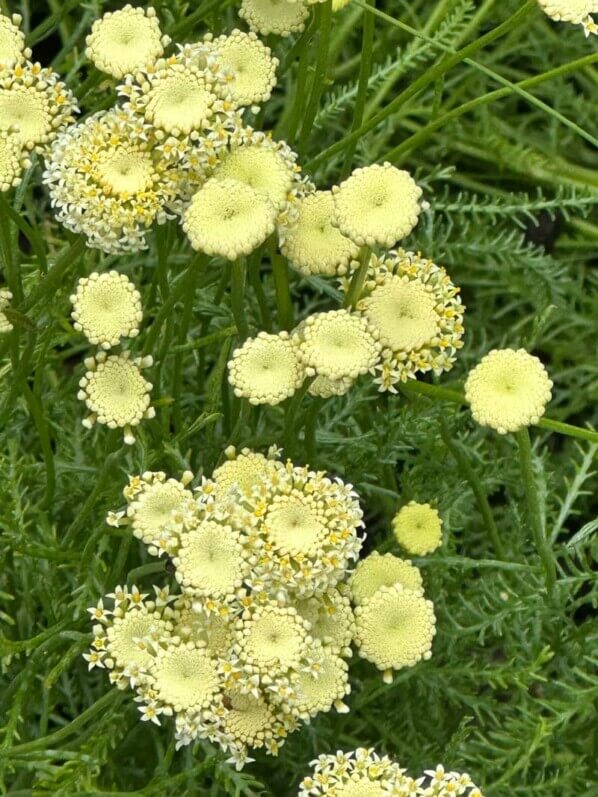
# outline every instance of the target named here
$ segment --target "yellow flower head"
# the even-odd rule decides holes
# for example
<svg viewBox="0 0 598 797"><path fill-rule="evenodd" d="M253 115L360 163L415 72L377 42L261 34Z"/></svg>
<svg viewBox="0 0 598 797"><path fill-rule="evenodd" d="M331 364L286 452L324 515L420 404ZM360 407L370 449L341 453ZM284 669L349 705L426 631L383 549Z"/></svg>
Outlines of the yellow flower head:
<svg viewBox="0 0 598 797"><path fill-rule="evenodd" d="M505 349L490 351L470 373L465 385L466 398L469 403L473 417L481 425L491 427L501 434L517 431L530 425L537 424L545 412L545 408L551 397L551 389L553 384L540 360L523 349Z"/></svg>
<svg viewBox="0 0 598 797"><path fill-rule="evenodd" d="M27 156L22 144L17 128L13 127L5 129L0 126L0 192L5 192L20 184L23 170L31 166L31 162Z"/></svg>
<svg viewBox="0 0 598 797"><path fill-rule="evenodd" d="M261 332L255 337L246 340L242 347L235 350L228 364L229 372L229 381L238 397L245 397L253 404L277 404L293 395L305 380L305 372L298 353L297 347L286 331L276 334Z"/></svg>
<svg viewBox="0 0 598 797"><path fill-rule="evenodd" d="M350 692L348 679L348 666L344 659L320 644L313 647L310 653L311 665L309 669L300 673L296 683L296 693L294 713L306 721L315 716L320 712L328 712L333 707L341 713L347 713L349 709L342 701Z"/></svg>
<svg viewBox="0 0 598 797"><path fill-rule="evenodd" d="M133 7L128 4L114 12L108 12L101 18L94 22L90 33L86 39L86 55L98 69L114 77L119 78L142 69L152 63L163 54L164 48L170 41L167 36L162 35L154 8Z"/></svg>
<svg viewBox="0 0 598 797"><path fill-rule="evenodd" d="M236 180L268 200L276 211L282 210L288 201L291 190L300 170L296 165L296 155L284 141L275 141L268 135L260 131L256 131L246 127L232 138L230 149L221 151L218 163L213 174L215 180Z"/></svg>
<svg viewBox="0 0 598 797"><path fill-rule="evenodd" d="M281 251L296 269L307 275L313 274L328 276L345 273L351 262L358 256L359 246L342 234L333 223L335 218L333 194L329 191L319 191L307 194L298 202L295 216L288 225L279 227Z"/></svg>
<svg viewBox="0 0 598 797"><path fill-rule="evenodd" d="M357 606L365 603L383 586L392 586L397 583L410 590L423 593L421 572L410 561L401 559L389 553L382 555L375 551L358 563L349 580L352 600Z"/></svg>
<svg viewBox="0 0 598 797"><path fill-rule="evenodd" d="M242 585L247 572L247 565L241 535L230 526L208 520L203 520L182 533L177 553L173 560L176 570L176 578L188 594L202 597L207 596L218 598L233 596Z"/></svg>
<svg viewBox="0 0 598 797"><path fill-rule="evenodd" d="M388 797L392 795L410 795L416 793L403 791L407 781L400 766L385 756L381 757L371 749L359 748L346 754L340 751L335 754L321 755L313 763L313 776L306 777L300 784L298 797L310 797L315 794L319 797L381 797Z"/></svg>
<svg viewBox="0 0 598 797"><path fill-rule="evenodd" d="M276 71L279 61L253 31L247 33L235 28L230 34L221 36L213 40L212 45L216 53L219 66L227 76L224 86L219 86L218 90L222 99L229 99L237 106L250 106L265 102L269 99L276 82Z"/></svg>
<svg viewBox="0 0 598 797"><path fill-rule="evenodd" d="M309 15L309 8L305 0L242 0L239 14L246 22L252 31L263 35L274 34L287 37L304 29L306 20Z"/></svg>
<svg viewBox="0 0 598 797"><path fill-rule="evenodd" d="M400 510L393 519L392 524L393 532L398 543L412 555L423 556L436 550L442 544L442 521L438 512L428 504L421 504L411 501Z"/></svg>
<svg viewBox="0 0 598 797"><path fill-rule="evenodd" d="M350 647L354 632L354 617L349 598L334 588L331 588L323 594L297 601L293 605L301 616L310 623L310 635L322 643L325 647L340 655L351 656Z"/></svg>
<svg viewBox="0 0 598 797"><path fill-rule="evenodd" d="M216 486L216 493L219 498L235 497L239 494L251 494L253 490L282 467L280 463L273 459L245 448L238 455L234 448L227 450L227 460L213 472L212 477Z"/></svg>
<svg viewBox="0 0 598 797"><path fill-rule="evenodd" d="M74 307L71 315L76 330L83 333L91 344L98 345L105 349L118 344L123 337L133 338L139 334L139 325L142 319L141 296L129 279L115 271L100 273L94 272L89 277L80 279L77 284L76 293L69 298Z"/></svg>
<svg viewBox="0 0 598 797"><path fill-rule="evenodd" d="M134 586L131 592L126 588L119 588L106 599L113 602L113 610L105 608L103 599L94 607L88 610L94 622L94 637L90 654L84 655L91 670L94 666L109 669L111 681L121 688L134 685L153 662L152 648L164 636L172 631L172 624L154 604L146 601L144 596Z"/></svg>
<svg viewBox="0 0 598 797"><path fill-rule="evenodd" d="M362 513L355 493L351 485L328 478L323 472L315 472L303 467L295 467L288 461L282 472L278 471L264 483L261 493L255 492L245 503L247 509L261 519L255 530L255 559L251 575L251 583L266 589L274 595L290 595L297 599L325 593L338 584L344 577L352 562L357 559L362 542L357 533L362 524Z"/></svg>
<svg viewBox="0 0 598 797"><path fill-rule="evenodd" d="M124 441L129 445L135 442L132 428L140 423L141 419L154 417L155 411L150 405L150 393L152 385L144 379L141 369L152 365L152 357L144 358L130 359L129 354L107 356L105 352L100 352L96 356L85 360L85 364L88 369L84 377L80 380L78 398L84 401L91 413L83 422L89 429L96 421L111 428L124 428Z"/></svg>
<svg viewBox="0 0 598 797"><path fill-rule="evenodd" d="M149 676L147 686L157 703L171 712L188 712L199 713L212 707L217 698L221 685L216 666L216 662L210 658L204 646L199 643L178 641L172 641L165 647L159 647L149 668Z"/></svg>
<svg viewBox="0 0 598 797"><path fill-rule="evenodd" d="M46 155L53 140L70 124L74 121L74 115L78 110L74 96L51 68L42 68L39 63L26 62L6 66L0 63L0 131L10 131L16 135L22 148L26 150L34 150L42 155Z"/></svg>
<svg viewBox="0 0 598 797"><path fill-rule="evenodd" d="M0 65L10 65L31 57L31 50L25 47L25 37L20 28L22 18L19 14L14 14L10 17L0 14Z"/></svg>
<svg viewBox="0 0 598 797"><path fill-rule="evenodd" d="M150 127L129 112L117 108L90 116L85 122L68 128L54 143L44 176L58 220L73 232L86 234L89 246L111 254L146 249L146 233L154 222L162 223L173 216L173 209L179 208L179 194L186 177L181 167L162 156Z"/></svg>
<svg viewBox="0 0 598 797"><path fill-rule="evenodd" d="M276 209L265 195L253 189L246 184L230 178L212 178L194 195L184 215L183 227L194 249L233 260L250 253L266 240L275 228Z"/></svg>
<svg viewBox="0 0 598 797"><path fill-rule="evenodd" d="M369 600L355 609L356 631L355 641L358 647L360 655L383 671L387 683L392 679L392 670L413 666L423 659L431 658L432 640L436 632L436 621L433 604L422 596L421 591L409 590L397 583L390 587L381 587Z"/></svg>
<svg viewBox="0 0 598 797"><path fill-rule="evenodd" d="M174 614L173 618L174 634L178 636L185 641L199 641L205 644L205 648L209 655L215 658L227 658L234 639L233 622L231 614L224 616L216 612L206 613L201 606L194 607L198 603L191 597L185 594L177 598L173 606Z"/></svg>
<svg viewBox="0 0 598 797"><path fill-rule="evenodd" d="M158 554L165 552L172 554L177 548L183 519L189 511L189 506L193 499L192 493L185 488L191 475L186 473L180 481L173 478L166 478L166 473L148 471L139 476L130 477L129 483L123 492L128 505L126 515L134 535L150 548L150 553Z"/></svg>
<svg viewBox="0 0 598 797"><path fill-rule="evenodd" d="M372 246L378 245L390 248L407 236L417 224L421 209L420 202L422 192L408 172L400 170L388 163L381 165L373 165L356 169L348 179L332 189L334 197L336 216L336 223L342 233L357 244Z"/></svg>
<svg viewBox="0 0 598 797"><path fill-rule="evenodd" d="M322 398L330 398L334 396L338 396L345 395L353 385L355 380L350 378L332 379L318 374L307 390L310 395Z"/></svg>
<svg viewBox="0 0 598 797"><path fill-rule="evenodd" d="M566 22L583 25L586 37L591 34L598 34L598 26L593 19L591 13L598 13L598 4L597 0L538 0L539 4L542 9L551 19L561 22Z"/></svg>
<svg viewBox="0 0 598 797"><path fill-rule="evenodd" d="M13 297L11 292L6 289L0 289L0 333L10 332L14 327L7 317L4 311L9 305Z"/></svg>
<svg viewBox="0 0 598 797"><path fill-rule="evenodd" d="M284 735L284 728L277 718L274 710L263 697L236 691L225 693L225 707L222 719L222 727L224 736L231 747L239 749L250 747L254 749L260 749L269 741L275 737Z"/></svg>
<svg viewBox="0 0 598 797"><path fill-rule="evenodd" d="M436 375L453 367L457 350L462 347L464 305L460 302L459 289L451 281L445 269L419 255L399 249L380 258L372 257L362 298L356 307L377 333L382 347L382 355L376 380L382 390L396 391L396 384L414 377L419 372L433 371Z"/></svg>
<svg viewBox="0 0 598 797"><path fill-rule="evenodd" d="M380 354L380 347L375 330L371 328L366 319L345 309L319 313L308 317L295 332L301 358L305 365L307 374L311 376L320 375L332 380L352 379L373 369L377 362Z"/></svg>

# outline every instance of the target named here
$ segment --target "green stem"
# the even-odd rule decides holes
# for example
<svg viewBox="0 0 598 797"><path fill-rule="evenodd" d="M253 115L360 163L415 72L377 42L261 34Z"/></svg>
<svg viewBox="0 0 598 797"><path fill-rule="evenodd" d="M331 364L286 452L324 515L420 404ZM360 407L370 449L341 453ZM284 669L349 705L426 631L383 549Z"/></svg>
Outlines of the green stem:
<svg viewBox="0 0 598 797"><path fill-rule="evenodd" d="M261 280L260 267L260 262L258 258L258 261L248 263L248 278L257 300L261 315L262 327L266 332L271 332L272 328L272 317L268 303Z"/></svg>
<svg viewBox="0 0 598 797"><path fill-rule="evenodd" d="M467 402L464 395L459 391L415 380L411 380L400 385L401 391L408 395L423 395L435 399L448 401L460 405L466 406ZM544 417L536 425L537 427L578 439L584 440L594 443L598 443L598 432Z"/></svg>
<svg viewBox="0 0 598 797"><path fill-rule="evenodd" d="M363 10L363 28L359 79L351 129L352 133L361 127L363 119L368 87L373 61L373 46L375 22L375 16ZM357 145L357 140L347 146L342 173L342 178L347 177L351 170ZM376 0L366 0L369 6L375 7Z"/></svg>
<svg viewBox="0 0 598 797"><path fill-rule="evenodd" d="M296 417L303 399L307 392L316 377L310 377L306 379L301 387L289 401L285 409L284 442L284 449L287 456L292 457L296 447L297 437L297 430Z"/></svg>
<svg viewBox="0 0 598 797"><path fill-rule="evenodd" d="M245 258L241 258L231 263L231 305L233 317L238 331L238 335L241 341L245 340L249 334L249 330L245 310L245 291L247 276L247 263Z"/></svg>
<svg viewBox="0 0 598 797"><path fill-rule="evenodd" d="M361 295L367 276L370 261L371 249L367 246L363 246L360 250L358 258L360 264L354 273L348 290L343 303L343 307L353 309L356 305Z"/></svg>
<svg viewBox="0 0 598 797"><path fill-rule="evenodd" d="M434 135L436 131L457 118L477 108L509 96L518 89L525 89L532 88L546 81L563 75L594 63L598 62L598 52L560 66L546 72L504 87L480 96L438 117L428 124L420 131L406 139L387 153L383 159L394 162L406 153L419 146ZM586 133L575 125L576 132ZM565 121L570 126L569 121L560 116L560 121ZM530 94L525 97L529 99Z"/></svg>
<svg viewBox="0 0 598 797"><path fill-rule="evenodd" d="M350 133L338 142L324 150L307 164L306 168L313 171L315 167L343 150L351 143L360 139L366 134L377 127L396 112L408 101L418 94L429 85L434 83L451 69L508 32L519 25L528 14L537 7L536 0L527 0L509 19L473 42L463 48L441 60L414 81L392 101L357 130Z"/></svg>
<svg viewBox="0 0 598 797"><path fill-rule="evenodd" d="M276 248L276 243L273 238L270 244L270 252L276 296L279 325L286 330L291 330L294 325L294 312L291 297L288 265L282 256L277 253Z"/></svg>
<svg viewBox="0 0 598 797"><path fill-rule="evenodd" d="M303 149L311 132L325 83L328 66L332 13L332 0L326 0L325 5L319 5L316 11L316 17L319 29L319 39L314 78L309 101L303 117L303 123L299 140L299 148Z"/></svg>
<svg viewBox="0 0 598 797"><path fill-rule="evenodd" d="M546 536L542 521L541 511L536 482L533 468L531 444L528 429L524 428L514 434L519 448L519 457L528 515L528 519L537 552L540 558L545 575L546 588L549 596L553 595L556 582L556 567L552 550Z"/></svg>
<svg viewBox="0 0 598 797"><path fill-rule="evenodd" d="M451 438L449 431L445 422L441 419L440 431L443 442L455 460L469 484L473 492L488 533L497 557L502 560L506 558L504 549L482 482L459 443Z"/></svg>
<svg viewBox="0 0 598 797"><path fill-rule="evenodd" d="M22 300L22 285L19 268L16 257L17 251L16 244L13 238L10 222L8 202L0 191L0 257L6 271L6 277L8 285L16 304L20 304Z"/></svg>

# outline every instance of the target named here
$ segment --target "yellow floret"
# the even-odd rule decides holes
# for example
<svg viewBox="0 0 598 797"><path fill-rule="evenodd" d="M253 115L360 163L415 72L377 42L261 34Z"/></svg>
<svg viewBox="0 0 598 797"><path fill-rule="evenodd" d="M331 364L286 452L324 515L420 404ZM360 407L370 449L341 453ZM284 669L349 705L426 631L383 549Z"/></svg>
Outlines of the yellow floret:
<svg viewBox="0 0 598 797"><path fill-rule="evenodd" d="M523 349L491 350L470 373L465 385L466 398L469 403L473 417L481 425L491 427L501 434L516 431L539 422L551 397L551 389L553 384L540 360Z"/></svg>
<svg viewBox="0 0 598 797"><path fill-rule="evenodd" d="M98 69L118 78L143 68L152 63L163 54L164 48L170 41L167 36L162 35L155 10L151 8L133 7L129 4L114 12L108 12L101 18L93 23L91 32L86 39L86 55Z"/></svg>
<svg viewBox="0 0 598 797"><path fill-rule="evenodd" d="M393 519L392 526L395 537L400 545L407 551L414 555L423 556L436 550L442 544L442 521L438 512L428 504L421 504L411 501L399 511Z"/></svg>

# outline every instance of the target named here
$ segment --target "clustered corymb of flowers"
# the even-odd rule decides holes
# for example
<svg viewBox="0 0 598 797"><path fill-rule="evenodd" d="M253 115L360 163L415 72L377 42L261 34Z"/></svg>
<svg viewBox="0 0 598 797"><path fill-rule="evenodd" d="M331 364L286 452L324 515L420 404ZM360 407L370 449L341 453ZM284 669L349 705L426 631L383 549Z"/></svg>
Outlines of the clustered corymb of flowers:
<svg viewBox="0 0 598 797"><path fill-rule="evenodd" d="M350 691L347 659L353 642L361 655L386 673L428 659L435 626L432 604L423 597L421 574L412 564L389 555L368 557L354 569L361 547L362 512L354 489L337 478L279 460L275 449L267 456L248 450L228 449L226 461L192 491L193 474L186 472L177 480L157 471L131 477L124 491L126 508L108 514L109 525L128 526L154 556L170 558L180 592L156 587L152 596L121 586L90 610L94 623L94 638L88 658L89 666L107 668L111 682L120 688L132 687L144 719L160 724L160 716L173 716L179 746L201 737L216 742L241 767L252 750L263 748L275 755L288 734L323 711L349 711L345 699Z"/></svg>
<svg viewBox="0 0 598 797"><path fill-rule="evenodd" d="M5 192L18 185L21 181L23 171L31 165L31 156L34 152L47 159L53 141L74 121L74 115L78 110L74 96L55 71L30 60L32 52L25 44L25 37L20 29L21 17L15 14L11 17L0 15L0 192Z"/></svg>
<svg viewBox="0 0 598 797"><path fill-rule="evenodd" d="M116 346L125 338L135 338L139 333L139 326L142 319L141 296L131 281L124 275L112 270L101 274L95 272L79 280L75 292L70 298L73 308L71 315L75 329L85 335L89 343L100 347L98 354L85 359L86 373L80 380L78 398L84 401L90 413L82 422L89 429L97 422L111 428L122 428L125 442L132 445L135 441L133 430L143 419L155 417L155 410L150 405L150 392L153 386L143 376L142 371L153 364L153 357L132 357L129 351L108 355L106 351Z"/></svg>
<svg viewBox="0 0 598 797"><path fill-rule="evenodd" d="M315 377L308 389L311 394L324 397L346 393L360 375L371 373L380 390L397 392L397 385L428 371L438 374L453 367L457 350L462 347L464 307L459 298L459 292L444 269L418 254L399 249L378 257L371 254L364 283L354 309L345 308L313 314L298 325L292 333L259 333L234 351L229 366L229 379L236 394L255 404L276 404L294 394L307 377Z"/></svg>
<svg viewBox="0 0 598 797"><path fill-rule="evenodd" d="M465 797L483 797L481 790L473 782L469 774L446 770L441 764L434 769L426 770L417 778L410 777L400 765L387 756L381 756L373 749L359 748L355 751L345 752L339 751L335 754L321 755L311 763L312 773L301 781L297 797L451 797L458 795Z"/></svg>
<svg viewBox="0 0 598 797"><path fill-rule="evenodd" d="M565 22L582 25L585 33L586 37L592 34L598 34L598 26L592 16L592 13L598 13L598 0L538 0L539 5L550 18L558 22Z"/></svg>

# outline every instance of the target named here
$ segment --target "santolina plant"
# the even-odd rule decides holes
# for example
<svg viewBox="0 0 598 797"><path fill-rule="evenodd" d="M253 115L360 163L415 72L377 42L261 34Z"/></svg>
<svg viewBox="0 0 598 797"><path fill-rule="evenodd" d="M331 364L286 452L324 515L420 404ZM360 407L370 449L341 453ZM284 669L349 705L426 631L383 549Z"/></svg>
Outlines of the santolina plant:
<svg viewBox="0 0 598 797"><path fill-rule="evenodd" d="M592 712L598 688L589 666L593 642L595 516L595 288L592 268L596 199L590 93L595 65L596 2L417 0L401 10L386 0L237 0L137 5L99 1L91 5L3 3L0 9L0 498L0 658L7 681L0 693L0 792L65 796L94 794L367 797L455 795L496 797L590 795L593 785Z"/></svg>

